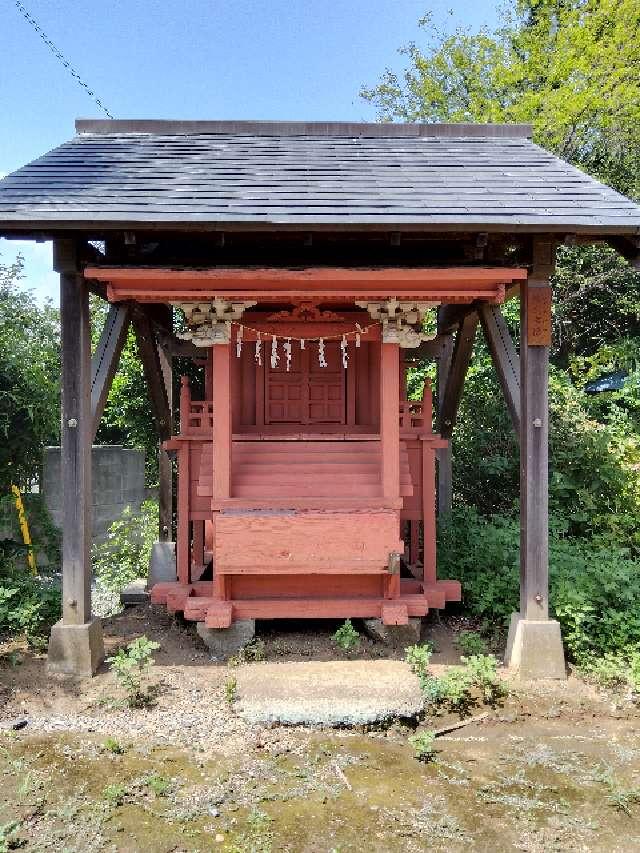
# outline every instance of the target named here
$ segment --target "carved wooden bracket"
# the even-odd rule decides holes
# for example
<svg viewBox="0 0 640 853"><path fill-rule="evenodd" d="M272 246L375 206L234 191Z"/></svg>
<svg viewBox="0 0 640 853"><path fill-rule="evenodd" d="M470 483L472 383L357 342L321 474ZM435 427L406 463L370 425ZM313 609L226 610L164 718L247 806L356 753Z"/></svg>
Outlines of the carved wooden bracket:
<svg viewBox="0 0 640 853"><path fill-rule="evenodd" d="M198 347L207 347L217 344L229 344L231 339L231 324L240 320L245 310L255 305L254 301L233 302L217 298L209 302L177 302L172 304L183 311L189 328L186 332L176 333L180 339L190 341Z"/></svg>
<svg viewBox="0 0 640 853"><path fill-rule="evenodd" d="M303 301L290 310L280 311L272 314L267 317L268 322L296 321L315 322L328 322L345 321L345 317L332 311L326 310L321 311L318 306L309 301Z"/></svg>
<svg viewBox="0 0 640 853"><path fill-rule="evenodd" d="M422 330L423 321L429 309L437 307L438 302L423 302L401 301L392 298L378 302L355 302L360 307L366 309L372 318L379 321L382 326L382 338L384 343L396 343L402 348L416 348L424 341L432 340L434 336L426 334Z"/></svg>

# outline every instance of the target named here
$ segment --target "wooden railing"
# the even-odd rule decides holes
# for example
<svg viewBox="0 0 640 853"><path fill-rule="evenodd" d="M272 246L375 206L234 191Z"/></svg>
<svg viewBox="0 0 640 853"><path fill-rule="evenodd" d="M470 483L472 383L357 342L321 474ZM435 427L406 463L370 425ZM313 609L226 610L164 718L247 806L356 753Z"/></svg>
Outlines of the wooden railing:
<svg viewBox="0 0 640 853"><path fill-rule="evenodd" d="M412 435L432 432L432 393L430 380L426 380L424 388L422 400L418 401L401 400L399 405L400 431L401 435Z"/></svg>
<svg viewBox="0 0 640 853"><path fill-rule="evenodd" d="M188 377L184 376L181 379L180 406L180 436L211 437L213 429L213 403L209 401L192 401L191 396L191 391Z"/></svg>

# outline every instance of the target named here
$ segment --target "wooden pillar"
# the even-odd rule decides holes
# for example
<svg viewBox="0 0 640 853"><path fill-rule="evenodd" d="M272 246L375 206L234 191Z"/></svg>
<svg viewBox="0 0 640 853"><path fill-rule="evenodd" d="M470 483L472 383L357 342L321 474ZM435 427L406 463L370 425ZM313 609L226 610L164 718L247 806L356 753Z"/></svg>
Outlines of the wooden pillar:
<svg viewBox="0 0 640 853"><path fill-rule="evenodd" d="M161 432L158 457L159 477L159 541L168 541L172 540L173 514L173 473L171 461L168 454L162 447L162 441L166 436L165 432ZM165 392L168 407L167 416L169 421L166 432L170 434L173 432L173 370L171 355L161 343L161 338L156 337L156 343L158 354L158 363ZM171 335L173 331L173 315L171 306L161 305L149 306L151 319Z"/></svg>
<svg viewBox="0 0 640 853"><path fill-rule="evenodd" d="M437 487L437 500L438 514L445 514L451 511L452 503L452 453L450 440L446 447L439 449L437 453L438 466ZM453 336L449 334L444 336L443 345L437 363L436 370L437 416L437 426L438 432L442 433L442 406L444 399L446 386L450 370L453 350Z"/></svg>
<svg viewBox="0 0 640 853"><path fill-rule="evenodd" d="M381 460L383 495L388 499L397 499L400 495L400 429L399 425L400 373L399 344L384 341L381 345L380 387L380 410Z"/></svg>
<svg viewBox="0 0 640 853"><path fill-rule="evenodd" d="M549 619L548 582L548 371L551 336L551 292L548 279L553 269L554 243L537 237L533 244L533 264L529 280L521 288L520 397L520 505L521 526L520 547L520 612L513 614L508 636L505 663L525 678L566 678L562 639L559 623Z"/></svg>
<svg viewBox="0 0 640 853"><path fill-rule="evenodd" d="M230 343L216 343L213 348L213 363L212 368L213 390L213 500L226 500L230 495L232 433L231 412L230 385L230 370L231 364Z"/></svg>
<svg viewBox="0 0 640 853"><path fill-rule="evenodd" d="M425 586L436 584L436 519L433 486L435 482L435 452L426 441L422 441L422 462L423 538L423 577Z"/></svg>
<svg viewBox="0 0 640 853"><path fill-rule="evenodd" d="M62 528L62 620L53 626L49 645L48 666L50 670L75 675L92 675L104 657L104 652L100 620L93 620L91 612L91 565L90 554L92 534L91 517L92 498L91 483L91 452L93 428L91 402L91 351L89 305L89 291L79 268L75 242L67 239L54 242L54 267L60 274L61 343L62 358L61 465L63 495Z"/></svg>
<svg viewBox="0 0 640 853"><path fill-rule="evenodd" d="M521 288L521 308L520 385L521 399L520 442L521 556L521 616L528 619L546 619L548 615L548 383L549 349L551 337L551 293L547 277L541 276L534 266L533 276Z"/></svg>
<svg viewBox="0 0 640 853"><path fill-rule="evenodd" d="M75 251L72 241L63 240L56 243L55 265L60 273L61 344L62 356L62 393L61 466L63 491L62 546L63 622L70 624L84 624L91 620L91 564L90 560L91 538L91 444L92 440L90 319L89 314L89 292L82 276L77 269Z"/></svg>

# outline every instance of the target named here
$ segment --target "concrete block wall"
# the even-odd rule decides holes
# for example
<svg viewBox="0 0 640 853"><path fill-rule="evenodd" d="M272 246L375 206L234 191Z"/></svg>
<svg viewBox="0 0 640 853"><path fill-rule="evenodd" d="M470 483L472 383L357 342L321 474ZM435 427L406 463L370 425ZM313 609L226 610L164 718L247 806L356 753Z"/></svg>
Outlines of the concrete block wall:
<svg viewBox="0 0 640 853"><path fill-rule="evenodd" d="M92 446L93 536L95 542L103 541L111 523L119 517L126 506L130 506L135 512L147 496L145 486L144 451L120 446ZM61 527L62 501L61 456L59 447L46 447L44 453L43 476L41 486L41 490L54 524Z"/></svg>

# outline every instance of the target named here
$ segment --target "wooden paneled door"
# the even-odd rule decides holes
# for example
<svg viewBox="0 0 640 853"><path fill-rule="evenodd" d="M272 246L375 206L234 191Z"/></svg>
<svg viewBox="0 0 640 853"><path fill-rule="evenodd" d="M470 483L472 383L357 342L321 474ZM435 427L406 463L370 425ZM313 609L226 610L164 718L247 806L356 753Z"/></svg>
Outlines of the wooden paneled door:
<svg viewBox="0 0 640 853"><path fill-rule="evenodd" d="M298 341L293 341L291 368L286 370L286 360L280 349L280 363L273 369L268 362L270 349L266 348L265 383L265 424L295 424L299 425L328 424L342 425L346 423L346 393L345 370L342 365L339 342L329 342L325 343L325 356L327 367L319 367L318 342L308 342L305 349L301 350Z"/></svg>

